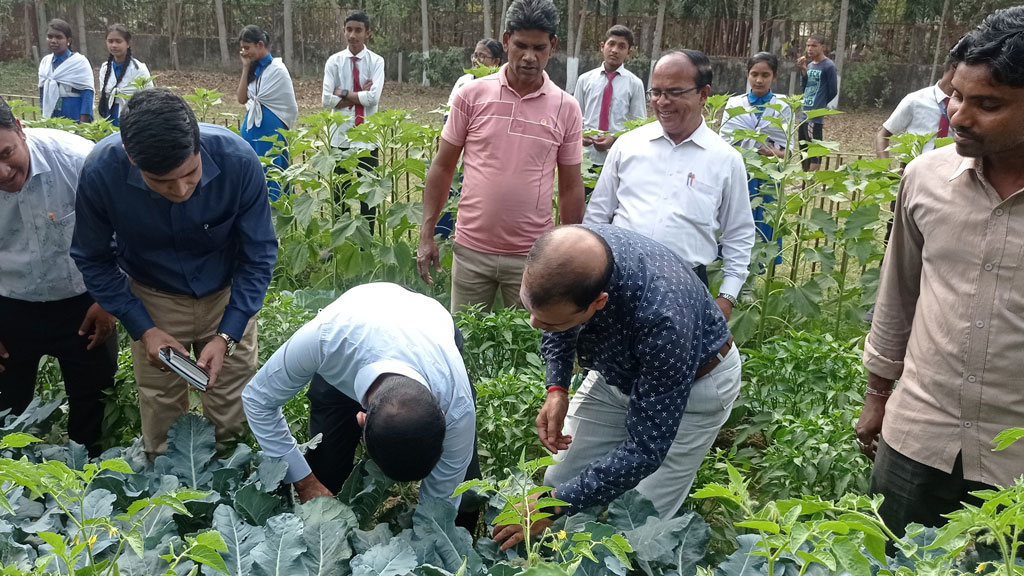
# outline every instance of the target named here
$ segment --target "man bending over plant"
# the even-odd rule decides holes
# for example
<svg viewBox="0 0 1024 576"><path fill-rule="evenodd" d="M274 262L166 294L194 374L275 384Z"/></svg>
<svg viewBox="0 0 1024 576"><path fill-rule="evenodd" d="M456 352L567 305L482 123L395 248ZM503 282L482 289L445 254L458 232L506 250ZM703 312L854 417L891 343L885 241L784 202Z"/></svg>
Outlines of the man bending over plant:
<svg viewBox="0 0 1024 576"><path fill-rule="evenodd" d="M689 265L668 248L640 234L609 224L560 227L542 236L531 249L526 262L521 295L534 327L544 330L541 349L547 365L547 399L536 421L541 441L560 462L546 471L545 484L554 487L553 496L569 504L555 512L572 514L591 506L605 504L634 487L652 501L661 518L673 517L686 498L698 468L730 412L740 387L741 363L722 311ZM524 538L519 525L499 527L494 537L508 548ZM575 361L590 371L570 402L568 390ZM532 524L537 534L551 524L550 518Z"/></svg>
<svg viewBox="0 0 1024 576"><path fill-rule="evenodd" d="M1024 471L1024 442L994 453L992 439L1001 431L1024 422L1024 201L1024 46L1024 7L1019 6L994 13L960 40L950 53L955 68L948 113L956 144L925 153L908 164L897 198L891 238L886 251L872 326L863 350L868 376L864 408L855 428L862 452L875 460L870 490L886 497L880 512L888 527L900 535L911 521L930 526L946 524L943 515L960 508L962 502L981 503L971 492L998 485L1011 487Z"/></svg>
<svg viewBox="0 0 1024 576"><path fill-rule="evenodd" d="M421 481L420 496L449 498L470 469L471 477L480 477L475 448L475 405L472 391L460 350L461 336L448 312L434 300L394 284L376 283L355 287L330 304L279 348L243 391L242 399L249 424L264 451L270 456L283 458L289 467L284 481L294 483L301 501L337 493L353 468L354 452L362 437L369 455L387 476L397 481ZM310 383L310 435L324 434L319 447L303 457L280 408Z"/></svg>

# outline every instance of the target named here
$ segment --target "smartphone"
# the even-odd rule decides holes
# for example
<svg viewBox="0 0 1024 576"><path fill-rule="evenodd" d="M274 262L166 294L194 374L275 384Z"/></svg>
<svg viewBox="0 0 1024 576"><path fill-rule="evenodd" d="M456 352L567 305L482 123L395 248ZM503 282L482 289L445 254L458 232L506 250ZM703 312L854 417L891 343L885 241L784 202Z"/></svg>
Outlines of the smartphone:
<svg viewBox="0 0 1024 576"><path fill-rule="evenodd" d="M201 391L205 392L209 383L209 377L208 373L194 362L191 357L183 355L172 348L168 347L160 350L159 356L163 363L170 368L185 380L188 384Z"/></svg>

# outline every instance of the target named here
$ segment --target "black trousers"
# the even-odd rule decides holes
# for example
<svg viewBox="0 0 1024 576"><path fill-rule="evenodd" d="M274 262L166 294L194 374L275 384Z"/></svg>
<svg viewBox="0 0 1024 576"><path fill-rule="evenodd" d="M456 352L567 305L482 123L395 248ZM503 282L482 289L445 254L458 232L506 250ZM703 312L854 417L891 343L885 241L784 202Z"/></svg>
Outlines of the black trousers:
<svg viewBox="0 0 1024 576"><path fill-rule="evenodd" d="M98 455L104 408L104 391L112 387L117 366L118 347L116 334L111 335L104 343L92 350L87 350L88 336L79 336L78 331L89 307L94 303L88 293L68 299L50 302L29 302L0 297L0 338L9 353L9 358L0 360L6 370L0 374L0 411L11 409L13 414L21 414L33 399L39 363L44 354L56 358L61 368L69 404L69 418L68 431L70 439L86 446L92 455Z"/></svg>
<svg viewBox="0 0 1024 576"><path fill-rule="evenodd" d="M983 483L964 479L961 454L957 456L952 472L947 473L918 462L896 451L880 440L871 478L870 493L882 494L885 498L879 512L887 527L899 536L903 535L908 524L916 522L929 527L943 526L947 521L942 515L960 509L962 501L979 506L981 501L969 492L994 488Z"/></svg>
<svg viewBox="0 0 1024 576"><path fill-rule="evenodd" d="M706 288L709 287L709 281L705 265L699 265L693 268L693 270L696 275Z"/></svg>
<svg viewBox="0 0 1024 576"><path fill-rule="evenodd" d="M369 156L361 157L358 163L358 168L362 171L370 171L379 166L379 149L372 149ZM368 220L371 236L373 234L375 225L376 207L371 207L365 202L360 202L360 214ZM344 196L344 190L334 190L334 196L335 202L340 204ZM335 173L340 174L346 172L340 166L336 168Z"/></svg>
<svg viewBox="0 0 1024 576"><path fill-rule="evenodd" d="M320 375L315 374L307 393L310 403L309 435L323 434L321 442L315 450L307 452L306 459L317 479L333 493L337 493L351 473L354 466L355 451L362 438L362 428L357 424L356 415L363 410L359 402L349 397L325 381ZM462 505L455 523L471 531L475 529L479 513ZM474 437L472 458L467 469L465 480L476 479L481 477L476 441ZM456 342L461 352L462 346L462 335L456 327ZM476 394L474 386L473 395L475 402Z"/></svg>

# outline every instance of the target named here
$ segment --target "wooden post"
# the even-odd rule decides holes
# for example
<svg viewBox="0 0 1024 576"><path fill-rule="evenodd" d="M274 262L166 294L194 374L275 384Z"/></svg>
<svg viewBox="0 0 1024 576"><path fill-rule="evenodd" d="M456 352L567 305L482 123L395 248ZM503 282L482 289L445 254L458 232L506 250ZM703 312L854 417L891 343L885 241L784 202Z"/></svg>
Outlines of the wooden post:
<svg viewBox="0 0 1024 576"><path fill-rule="evenodd" d="M936 41L936 47L930 74L929 85L934 85L936 81L937 70L941 63L940 59L942 54L943 42L944 24L947 17L950 3L949 0L944 0Z"/></svg>
<svg viewBox="0 0 1024 576"><path fill-rule="evenodd" d="M292 0L283 0L284 42L284 59L287 67L291 70L294 66L294 42L293 23Z"/></svg>
<svg viewBox="0 0 1024 576"><path fill-rule="evenodd" d="M35 0L35 9L39 51L40 55L44 55L50 52L48 46L46 35L48 28L48 20L46 14L45 0Z"/></svg>
<svg viewBox="0 0 1024 576"><path fill-rule="evenodd" d="M750 34L750 54L752 55L760 51L760 18L761 4L760 0L753 0L752 13L752 28Z"/></svg>
<svg viewBox="0 0 1024 576"><path fill-rule="evenodd" d="M653 71L658 58L660 54L663 34L664 21L667 4L667 0L659 0L655 30L653 38L650 63L650 68L647 86L650 86L653 75Z"/></svg>
<svg viewBox="0 0 1024 576"><path fill-rule="evenodd" d="M841 86L843 71L845 60L846 44L849 10L849 0L842 0L840 10L839 27L837 39L835 64L837 77L837 88L839 91L834 102L837 107L841 94Z"/></svg>
<svg viewBox="0 0 1024 576"><path fill-rule="evenodd" d="M492 13L493 9L491 0L483 0L483 33L482 38L492 38Z"/></svg>
<svg viewBox="0 0 1024 576"><path fill-rule="evenodd" d="M87 57L87 41L85 17L84 0L77 0L74 4L75 18L77 26L77 32L78 39L74 43L76 51Z"/></svg>
<svg viewBox="0 0 1024 576"><path fill-rule="evenodd" d="M215 6L216 18L218 29L218 38L220 53L221 67L227 69L230 65L230 60L227 37L228 38L223 5L223 0L215 0Z"/></svg>
<svg viewBox="0 0 1024 576"><path fill-rule="evenodd" d="M25 58L27 59L32 58L32 50L33 44L32 39L33 33L32 28L33 28L31 15L30 12L32 4L30 0L25 0L23 3L23 16L24 38L24 44Z"/></svg>
<svg viewBox="0 0 1024 576"><path fill-rule="evenodd" d="M427 73L427 68L429 64L430 49L429 40L429 12L427 0L421 0L421 7L422 51L423 60L422 79L422 85L426 86L430 85Z"/></svg>

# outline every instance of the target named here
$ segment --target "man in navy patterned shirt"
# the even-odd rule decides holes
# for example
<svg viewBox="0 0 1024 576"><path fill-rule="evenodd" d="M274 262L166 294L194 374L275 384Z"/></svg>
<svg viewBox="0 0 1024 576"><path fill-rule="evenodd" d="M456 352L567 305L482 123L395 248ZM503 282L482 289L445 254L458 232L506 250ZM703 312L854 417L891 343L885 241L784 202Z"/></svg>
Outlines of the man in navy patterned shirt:
<svg viewBox="0 0 1024 576"><path fill-rule="evenodd" d="M653 502L662 518L674 517L688 493L697 470L729 413L740 388L740 360L721 310L687 263L666 247L642 235L611 225L562 226L542 236L530 250L520 292L534 327L544 330L542 352L547 364L547 399L536 421L541 442L558 457L559 464L548 469L544 483L555 488L552 494L570 505L555 512L572 514L591 506L605 504L634 487ZM495 537L507 549L524 537L518 526L497 527ZM570 403L568 388L576 359L589 373ZM538 532L550 525L550 518L533 525Z"/></svg>

